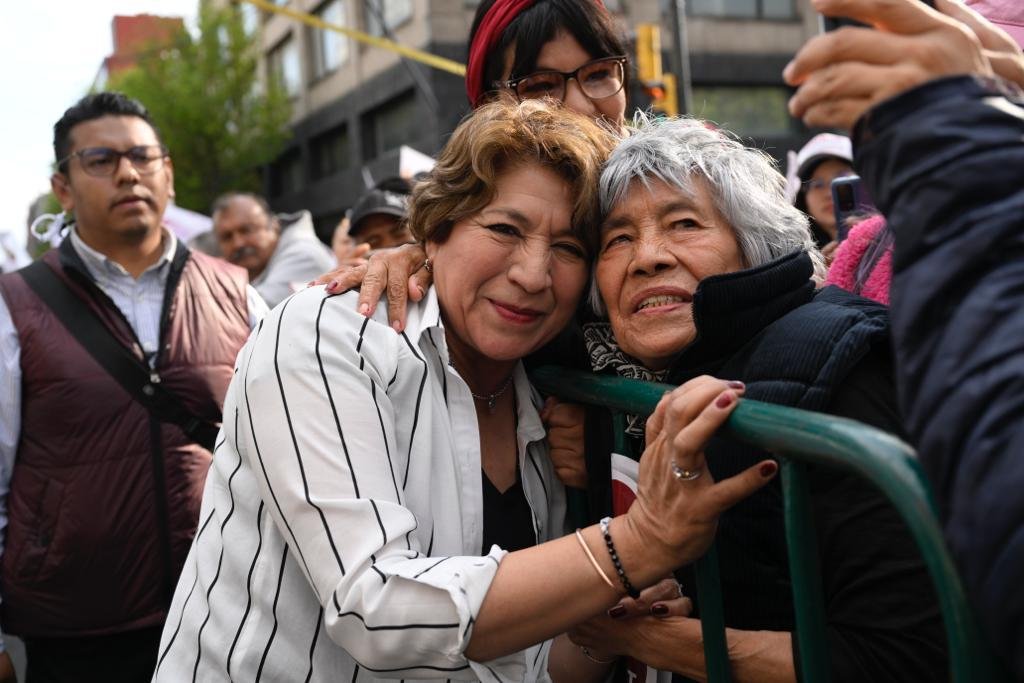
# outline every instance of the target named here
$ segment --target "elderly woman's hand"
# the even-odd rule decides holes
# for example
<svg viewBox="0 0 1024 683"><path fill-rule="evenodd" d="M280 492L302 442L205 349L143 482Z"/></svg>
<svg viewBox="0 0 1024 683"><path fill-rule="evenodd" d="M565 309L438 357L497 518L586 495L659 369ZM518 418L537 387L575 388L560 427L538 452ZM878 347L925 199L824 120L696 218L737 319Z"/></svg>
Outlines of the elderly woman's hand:
<svg viewBox="0 0 1024 683"><path fill-rule="evenodd" d="M703 450L706 443L733 411L745 388L741 382L729 382L705 376L691 380L665 395L647 422L647 447L640 461L637 497L627 513L621 517L652 556L659 557L672 568L687 564L703 555L713 540L719 515L766 484L775 476L779 466L772 460L765 460L732 477L716 483L707 468Z"/></svg>
<svg viewBox="0 0 1024 683"><path fill-rule="evenodd" d="M568 403L560 403L555 397L548 397L540 413L541 418L548 430L548 439L551 459L558 477L565 486L584 489L587 485L587 473L584 455L584 426L585 412L582 406Z"/></svg>
<svg viewBox="0 0 1024 683"><path fill-rule="evenodd" d="M577 625L567 633L571 641L602 661L625 655L635 655L637 636L643 637L642 633L637 633L646 619L654 618L685 617L692 612L693 602L682 594L679 584L670 577L644 590L636 600L626 597L606 612Z"/></svg>
<svg viewBox="0 0 1024 683"><path fill-rule="evenodd" d="M938 11L916 0L812 0L814 9L827 15L851 17L872 25L876 29L848 27L814 37L801 49L782 74L788 84L800 87L789 103L790 112L812 126L850 128L867 109L882 101L933 79L952 75L971 74L990 76L995 73L1024 86L1024 59L1019 48L1009 36L976 13L952 0L936 0Z"/></svg>
<svg viewBox="0 0 1024 683"><path fill-rule="evenodd" d="M397 331L404 330L406 319L406 307L409 300L417 302L422 299L427 289L432 283L432 275L423 267L427 255L420 244L407 244L394 248L377 250L370 254L364 264L344 265L333 271L320 276L310 284L324 284L327 294L339 294L357 287L361 290L356 308L365 316L372 315L380 298L386 291L388 296L388 320Z"/></svg>

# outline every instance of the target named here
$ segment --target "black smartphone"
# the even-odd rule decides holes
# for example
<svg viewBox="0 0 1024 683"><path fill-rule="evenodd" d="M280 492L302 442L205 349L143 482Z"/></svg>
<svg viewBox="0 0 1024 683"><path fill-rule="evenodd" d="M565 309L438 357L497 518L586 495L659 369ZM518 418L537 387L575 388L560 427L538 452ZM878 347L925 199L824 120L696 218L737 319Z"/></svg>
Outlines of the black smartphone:
<svg viewBox="0 0 1024 683"><path fill-rule="evenodd" d="M851 26L868 27L864 23L845 17L830 17L823 15L819 15L819 20L820 32L832 31L844 26ZM919 0L930 7L934 8L934 0Z"/></svg>
<svg viewBox="0 0 1024 683"><path fill-rule="evenodd" d="M851 224L856 222L857 218L874 213L876 210L867 194L860 177L856 175L838 177L832 181L831 188L836 226L836 241L841 242L846 238Z"/></svg>

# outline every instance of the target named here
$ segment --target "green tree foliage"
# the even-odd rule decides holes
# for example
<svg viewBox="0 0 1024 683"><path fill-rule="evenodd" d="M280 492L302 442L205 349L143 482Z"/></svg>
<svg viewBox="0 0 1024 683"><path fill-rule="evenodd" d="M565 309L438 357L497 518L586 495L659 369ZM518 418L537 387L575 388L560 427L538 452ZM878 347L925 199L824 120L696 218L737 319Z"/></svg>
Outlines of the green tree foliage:
<svg viewBox="0 0 1024 683"><path fill-rule="evenodd" d="M149 109L174 162L176 202L179 206L207 213L214 199L225 191L262 191L259 168L278 154L289 137L290 102L283 89L273 79L269 85L260 82L257 71L259 52L253 38L246 33L238 7L214 8L210 2L200 2L198 36L182 31L170 46L152 50L141 58L137 67L113 79L109 86L139 100Z"/></svg>

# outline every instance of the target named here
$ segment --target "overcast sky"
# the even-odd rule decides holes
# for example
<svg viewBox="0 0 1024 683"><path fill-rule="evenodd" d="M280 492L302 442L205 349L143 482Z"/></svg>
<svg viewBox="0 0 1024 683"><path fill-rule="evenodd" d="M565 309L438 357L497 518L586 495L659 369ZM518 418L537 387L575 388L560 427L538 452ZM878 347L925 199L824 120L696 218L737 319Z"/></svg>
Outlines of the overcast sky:
<svg viewBox="0 0 1024 683"><path fill-rule="evenodd" d="M52 126L65 110L86 92L92 83L104 57L112 52L111 22L114 15L152 14L184 17L190 28L194 26L198 0L51 0L47 2L0 2L0 91L3 103L0 107L0 130L3 136L0 146L0 231L13 231L23 240L29 204L40 194L48 190L52 148Z"/></svg>

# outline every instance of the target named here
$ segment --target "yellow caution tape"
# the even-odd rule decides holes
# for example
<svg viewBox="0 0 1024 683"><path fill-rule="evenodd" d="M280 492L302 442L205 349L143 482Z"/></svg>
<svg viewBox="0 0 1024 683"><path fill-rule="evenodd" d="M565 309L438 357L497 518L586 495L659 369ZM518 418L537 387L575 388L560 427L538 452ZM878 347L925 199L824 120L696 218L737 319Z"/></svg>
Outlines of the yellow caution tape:
<svg viewBox="0 0 1024 683"><path fill-rule="evenodd" d="M420 50L407 47L393 41L378 37L347 27L326 22L314 16L285 7L280 7L265 0L241 0L268 12L280 14L287 16L311 26L340 33L360 42L392 51L408 58L440 70L464 77L466 69L463 64Z"/></svg>

